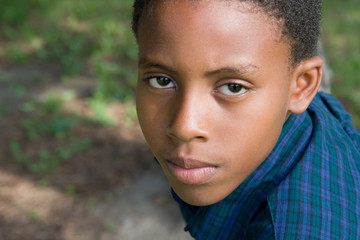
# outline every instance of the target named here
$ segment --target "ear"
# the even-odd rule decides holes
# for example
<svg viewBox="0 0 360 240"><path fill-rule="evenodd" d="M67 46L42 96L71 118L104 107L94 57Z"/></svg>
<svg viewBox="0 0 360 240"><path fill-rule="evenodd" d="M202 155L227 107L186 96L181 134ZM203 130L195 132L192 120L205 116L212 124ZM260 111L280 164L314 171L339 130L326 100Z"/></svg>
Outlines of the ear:
<svg viewBox="0 0 360 240"><path fill-rule="evenodd" d="M322 74L322 68L323 62L321 58L317 56L304 60L297 66L293 72L293 77L291 89L290 94L291 94L290 99L288 110L292 113L299 114L305 111L308 107L318 91L321 82Z"/></svg>

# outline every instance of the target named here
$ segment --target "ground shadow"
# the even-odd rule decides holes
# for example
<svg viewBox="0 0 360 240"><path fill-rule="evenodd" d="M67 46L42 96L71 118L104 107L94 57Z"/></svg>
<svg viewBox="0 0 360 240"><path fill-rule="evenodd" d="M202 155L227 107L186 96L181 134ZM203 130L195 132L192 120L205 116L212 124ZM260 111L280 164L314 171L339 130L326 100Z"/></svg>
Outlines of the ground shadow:
<svg viewBox="0 0 360 240"><path fill-rule="evenodd" d="M124 121L126 113L126 104L119 102L112 104L110 112L116 120L113 125L89 123L88 115L87 100L95 84L91 73L84 73L74 77L70 85L59 79L61 69L51 64L28 63L14 66L0 63L0 126L1 130L0 139L0 239L87 239L136 239L141 232L147 232L150 239L187 239L187 235L182 231L183 223L179 212L171 199L168 185L160 169L153 160L152 155L143 138L139 127L136 122ZM73 139L89 139L90 145L73 155L51 170L42 172L33 172L29 170L28 165L19 163L11 146L15 139L21 149L22 153L31 156L33 160L42 155L36 154L43 149L53 149L57 145L67 146L72 144ZM71 137L58 139L48 132L33 139L29 138L29 133L24 126L24 121L37 118L37 125L46 125L50 118L71 118L75 123L64 130ZM27 106L29 102L43 101L47 93L62 93L70 89L75 93L75 97L64 105L53 115L38 116L40 105Z"/></svg>

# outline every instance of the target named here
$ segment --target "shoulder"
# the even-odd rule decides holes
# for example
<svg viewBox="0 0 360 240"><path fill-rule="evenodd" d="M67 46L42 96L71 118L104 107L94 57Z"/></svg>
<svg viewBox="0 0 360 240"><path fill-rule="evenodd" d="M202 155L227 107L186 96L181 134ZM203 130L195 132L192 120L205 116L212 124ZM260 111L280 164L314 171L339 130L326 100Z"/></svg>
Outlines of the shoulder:
<svg viewBox="0 0 360 240"><path fill-rule="evenodd" d="M319 92L314 99L310 105L307 111L311 116L313 121L316 125L325 127L324 132L330 132L335 137L342 139L350 144L353 144L356 149L360 152L360 131L354 128L351 116L345 109L338 99L332 95L323 92Z"/></svg>
<svg viewBox="0 0 360 240"><path fill-rule="evenodd" d="M270 211L274 225L275 233L278 239L294 239L305 238L330 239L334 238L355 239L360 235L360 155L359 151L360 141L359 132L352 127L350 116L333 96L327 94L319 93L305 114L311 120L312 130L310 139L297 164L289 174L272 193L268 198Z"/></svg>

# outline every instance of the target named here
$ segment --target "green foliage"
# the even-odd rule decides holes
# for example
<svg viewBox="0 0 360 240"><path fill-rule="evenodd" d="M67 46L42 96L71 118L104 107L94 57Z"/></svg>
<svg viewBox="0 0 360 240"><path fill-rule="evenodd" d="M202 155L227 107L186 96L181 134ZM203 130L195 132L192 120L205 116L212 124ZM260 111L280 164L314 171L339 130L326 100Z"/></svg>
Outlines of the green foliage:
<svg viewBox="0 0 360 240"><path fill-rule="evenodd" d="M116 230L116 226L115 224L111 222L107 222L104 227L106 232L110 233L114 233Z"/></svg>
<svg viewBox="0 0 360 240"><path fill-rule="evenodd" d="M101 100L112 100L117 99L122 101L133 98L134 92L134 81L136 78L128 68L123 67L118 63L109 62L103 61L97 61L94 65L99 78L94 93L94 98Z"/></svg>
<svg viewBox="0 0 360 240"><path fill-rule="evenodd" d="M27 18L28 17L31 0L2 0L0 3L0 23L5 23L20 24L24 23Z"/></svg>
<svg viewBox="0 0 360 240"><path fill-rule="evenodd" d="M337 96L338 96L345 106L353 115L353 119L356 126L360 129L360 44L360 5L358 0L349 0L345 2L334 0L323 1L324 6L323 39L326 49L326 53L329 59L329 63L333 71L332 92Z"/></svg>
<svg viewBox="0 0 360 240"><path fill-rule="evenodd" d="M53 171L65 161L68 160L76 154L80 152L85 151L90 148L91 144L90 139L84 139L80 141L75 142L68 146L64 147L59 147L55 150L43 149L37 149L36 155L31 156L23 152L19 143L17 140L12 140L10 144L10 150L14 158L17 163L23 166L28 170L33 173L48 173Z"/></svg>
<svg viewBox="0 0 360 240"><path fill-rule="evenodd" d="M71 1L67 0L56 0L52 1L40 0L2 0L0 10L0 38L4 37L9 39L4 50L4 59L9 62L20 63L29 61L52 62L62 67L63 76L73 76L83 71L85 67L91 67L98 82L94 91L94 98L102 100L123 100L132 97L134 90L135 72L135 63L137 56L137 47L130 29L130 20L132 0L110 0L106 1L86 0Z"/></svg>
<svg viewBox="0 0 360 240"><path fill-rule="evenodd" d="M68 185L65 190L68 195L75 195L77 191L77 189L75 185Z"/></svg>
<svg viewBox="0 0 360 240"><path fill-rule="evenodd" d="M103 100L94 98L95 99L90 100L89 102L89 106L93 109L95 114L88 119L88 123L94 124L97 125L111 125L115 122L108 116L107 111L107 102Z"/></svg>
<svg viewBox="0 0 360 240"><path fill-rule="evenodd" d="M9 89L10 93L18 97L22 97L24 96L26 91L24 87L23 86L19 84L11 83L9 87Z"/></svg>
<svg viewBox="0 0 360 240"><path fill-rule="evenodd" d="M65 75L73 75L79 73L83 68L83 63L85 58L90 55L96 48L96 44L94 43L83 34L66 31L61 31L54 29L52 29L43 36L46 40L42 47L36 53L34 57L40 60L45 61L51 60L59 63L62 68Z"/></svg>
<svg viewBox="0 0 360 240"><path fill-rule="evenodd" d="M41 216L39 212L35 210L33 210L28 213L29 218L33 220L37 220L41 218Z"/></svg>
<svg viewBox="0 0 360 240"><path fill-rule="evenodd" d="M30 58L30 56L25 52L17 46L14 44L12 45L11 45L6 49L6 53L5 57L7 61L20 63L27 62Z"/></svg>
<svg viewBox="0 0 360 240"><path fill-rule="evenodd" d="M10 150L16 162L22 165L26 165L29 161L29 157L23 154L21 150L19 142L15 140L12 140L10 143Z"/></svg>
<svg viewBox="0 0 360 240"><path fill-rule="evenodd" d="M91 212L95 209L97 203L95 199L89 199L87 202L85 207L86 211L90 213Z"/></svg>
<svg viewBox="0 0 360 240"><path fill-rule="evenodd" d="M69 131L75 124L77 120L74 116L67 116L62 114L61 111L64 102L70 97L69 94L71 93L66 93L61 96L54 95L56 94L51 94L46 98L44 102L28 101L23 104L23 110L30 112L36 111L32 118L24 119L22 122L22 128L26 131L27 137L31 140L35 140L39 137L45 135L49 137L54 137L58 139L71 136L71 134Z"/></svg>
<svg viewBox="0 0 360 240"><path fill-rule="evenodd" d="M5 105L0 104L0 118L5 115L7 115L9 111L8 107L4 106Z"/></svg>
<svg viewBox="0 0 360 240"><path fill-rule="evenodd" d="M23 166L31 172L36 173L45 173L53 171L65 161L70 159L77 154L88 150L91 146L91 140L87 138L80 139L73 133L72 129L83 121L76 116L62 113L62 109L64 102L71 100L74 95L70 92L66 92L61 95L51 94L42 102L31 100L23 104L23 109L33 113L30 117L23 120L21 125L28 139L29 143L36 141L41 142L47 139L47 143L41 144L45 147L25 151L25 146L21 146L19 140L13 139L10 143L10 150L16 162Z"/></svg>
<svg viewBox="0 0 360 240"><path fill-rule="evenodd" d="M134 102L132 101L128 101L127 103L126 101L127 113L127 114L125 118L124 119L124 123L126 124L130 124L137 121L137 117L136 106Z"/></svg>
<svg viewBox="0 0 360 240"><path fill-rule="evenodd" d="M39 180L37 184L40 188L44 188L48 186L49 186L50 183L48 179L44 178L40 180Z"/></svg>
<svg viewBox="0 0 360 240"><path fill-rule="evenodd" d="M32 140L36 140L39 136L43 135L47 135L50 137L60 138L64 138L73 125L74 124L74 120L69 117L65 116L60 116L57 118L51 119L47 122L39 121L39 119L28 119L24 120L22 126L25 130L29 139Z"/></svg>

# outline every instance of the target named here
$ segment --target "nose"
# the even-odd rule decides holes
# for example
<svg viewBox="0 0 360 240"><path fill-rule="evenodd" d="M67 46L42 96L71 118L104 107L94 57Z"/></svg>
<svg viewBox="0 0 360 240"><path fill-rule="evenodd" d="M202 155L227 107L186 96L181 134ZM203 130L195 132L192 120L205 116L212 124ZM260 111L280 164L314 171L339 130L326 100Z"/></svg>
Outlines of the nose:
<svg viewBox="0 0 360 240"><path fill-rule="evenodd" d="M197 141L204 142L208 141L209 137L209 131L208 127L209 119L207 104L206 100L201 98L194 93L191 97L190 94L179 98L176 102L176 106L173 111L172 118L168 129L167 134L174 142L184 142Z"/></svg>

